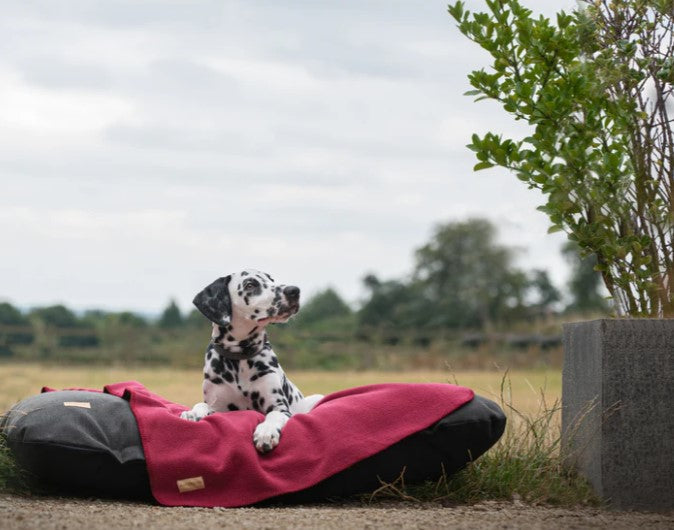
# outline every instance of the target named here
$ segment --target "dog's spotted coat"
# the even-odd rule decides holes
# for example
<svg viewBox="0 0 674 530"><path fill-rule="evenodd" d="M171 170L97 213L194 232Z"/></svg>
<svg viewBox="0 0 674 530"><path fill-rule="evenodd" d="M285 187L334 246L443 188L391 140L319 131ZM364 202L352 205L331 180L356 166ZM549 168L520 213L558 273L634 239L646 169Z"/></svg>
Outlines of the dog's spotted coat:
<svg viewBox="0 0 674 530"><path fill-rule="evenodd" d="M299 288L293 286L277 285L269 274L253 270L246 270L216 280L195 296L194 305L212 322L213 332L206 352L203 388L204 401L180 416L185 419L196 421L215 412L243 410L257 410L265 415L265 420L256 427L253 438L255 446L263 454L278 445L283 427L293 414L309 412L323 396L315 395L305 397L286 376L281 367L268 339L265 328L270 323L285 322L299 310Z"/></svg>

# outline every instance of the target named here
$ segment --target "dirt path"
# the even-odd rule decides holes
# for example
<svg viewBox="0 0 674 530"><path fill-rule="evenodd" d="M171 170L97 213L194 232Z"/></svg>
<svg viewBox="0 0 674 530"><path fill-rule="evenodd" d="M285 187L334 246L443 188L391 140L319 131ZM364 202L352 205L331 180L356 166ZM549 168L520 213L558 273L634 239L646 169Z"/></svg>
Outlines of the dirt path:
<svg viewBox="0 0 674 530"><path fill-rule="evenodd" d="M464 529L582 529L586 528L637 529L649 528L674 529L674 512L666 514L615 512L590 508L568 509L528 506L518 502L513 503L487 502L471 506L444 507L440 505L396 502L371 505L350 504L340 505L320 505L276 508L242 508L236 509L172 508L144 504L103 500L13 496L4 494L0 498L0 529L73 529L100 530L131 528L202 528L281 529L362 528L425 529L443 528Z"/></svg>

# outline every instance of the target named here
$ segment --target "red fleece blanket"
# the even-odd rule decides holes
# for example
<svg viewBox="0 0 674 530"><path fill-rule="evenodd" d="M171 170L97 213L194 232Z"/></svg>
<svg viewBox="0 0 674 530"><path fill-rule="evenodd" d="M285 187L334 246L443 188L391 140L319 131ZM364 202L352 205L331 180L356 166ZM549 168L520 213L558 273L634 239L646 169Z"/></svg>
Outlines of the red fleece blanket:
<svg viewBox="0 0 674 530"><path fill-rule="evenodd" d="M128 399L138 424L147 463L152 492L158 503L171 506L234 507L248 505L279 495L305 489L367 457L379 452L406 437L431 425L473 398L473 390L449 384L382 384L353 388L328 395L309 413L292 416L283 430L280 443L272 452L262 455L255 450L252 440L254 428L264 419L257 411L238 411L214 414L194 423L178 418L185 407L168 401L149 391L138 382L125 382L105 386L106 392Z"/></svg>

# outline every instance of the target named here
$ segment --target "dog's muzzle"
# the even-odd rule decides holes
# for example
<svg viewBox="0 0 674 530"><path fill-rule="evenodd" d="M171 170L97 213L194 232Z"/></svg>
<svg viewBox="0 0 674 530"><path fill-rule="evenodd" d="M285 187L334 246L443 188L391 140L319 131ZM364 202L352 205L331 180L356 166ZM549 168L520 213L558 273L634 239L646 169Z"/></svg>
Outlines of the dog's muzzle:
<svg viewBox="0 0 674 530"><path fill-rule="evenodd" d="M283 323L298 312L300 305L299 301L300 293L300 289L295 286L284 286L277 294L277 296L282 295L282 298L275 303L275 305L268 310L268 316L258 321L260 324L275 323Z"/></svg>
<svg viewBox="0 0 674 530"><path fill-rule="evenodd" d="M284 288L283 293L288 303L288 310L291 315L297 313L299 310L299 305L300 289L295 286L288 286Z"/></svg>

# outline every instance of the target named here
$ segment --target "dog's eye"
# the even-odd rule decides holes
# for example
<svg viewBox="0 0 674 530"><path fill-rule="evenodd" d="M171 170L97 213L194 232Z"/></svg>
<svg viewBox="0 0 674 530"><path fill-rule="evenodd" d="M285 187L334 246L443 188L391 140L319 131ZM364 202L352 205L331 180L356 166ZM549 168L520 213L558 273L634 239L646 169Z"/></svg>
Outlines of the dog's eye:
<svg viewBox="0 0 674 530"><path fill-rule="evenodd" d="M248 291L252 291L256 289L259 285L259 284L256 280L252 279L245 281L244 284L244 290Z"/></svg>

